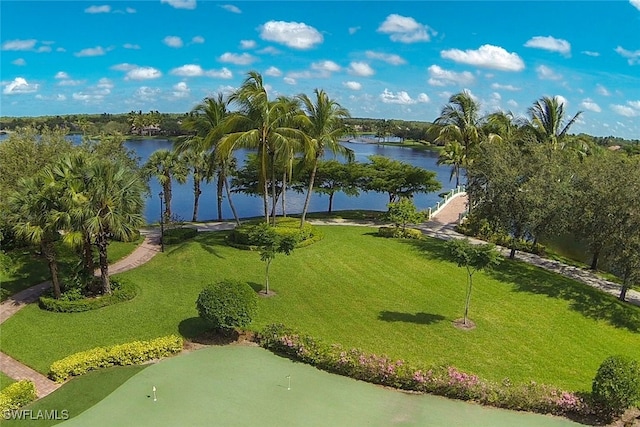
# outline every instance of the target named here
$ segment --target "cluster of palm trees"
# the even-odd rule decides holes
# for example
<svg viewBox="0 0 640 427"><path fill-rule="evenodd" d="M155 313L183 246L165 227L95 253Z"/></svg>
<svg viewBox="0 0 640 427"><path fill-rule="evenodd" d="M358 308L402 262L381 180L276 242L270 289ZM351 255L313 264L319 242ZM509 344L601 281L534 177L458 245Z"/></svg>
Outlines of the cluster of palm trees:
<svg viewBox="0 0 640 427"><path fill-rule="evenodd" d="M302 213L301 226L305 221L318 164L327 151L352 156L351 151L340 144L338 139L348 131L343 120L349 117L349 112L320 89L315 90L313 99L303 93L294 97L277 96L274 100L270 97L261 75L252 70L237 90L226 98L221 94L207 98L186 116L181 126L190 134L179 139L172 151L160 150L152 155L144 168L149 176L156 176L162 185L166 204L164 219L171 218L171 178L183 183L187 175L187 165L194 177L194 194L196 198L193 219L197 218L197 206L201 182L217 177L218 219L222 219L221 208L224 190L237 222L238 217L232 202L228 177L235 164L234 151L243 148L256 150L258 159L258 181L263 203L265 222L275 222L276 203L280 197L285 198L287 183L291 182L295 169L305 166L310 170L309 184ZM231 106L236 107L232 113Z"/></svg>
<svg viewBox="0 0 640 427"><path fill-rule="evenodd" d="M511 112L498 111L484 116L480 116L480 104L467 90L451 96L447 105L442 109L439 117L434 121L433 128L437 134L436 142L444 144L438 163L452 166L451 179L456 178L456 186L459 185L461 171L469 167L478 155L480 145L485 142L503 142L521 144L536 142L549 145L554 149L571 148L583 155L589 154L590 147L579 139L567 134L570 128L580 116L582 112L578 112L571 118L567 120L564 104L558 97L543 97L536 101L528 111L529 117L517 117Z"/></svg>
<svg viewBox="0 0 640 427"><path fill-rule="evenodd" d="M28 242L38 245L48 264L55 298L60 298L62 291L58 270L58 246L56 242L60 241L80 249L82 256L81 268L84 276L92 278L94 274L93 247L97 247L100 273L100 293L111 294L107 259L109 242L114 238L127 241L137 236L138 230L144 223L142 212L144 205L143 195L145 187L137 172L120 162L97 156L83 150L76 150L71 154L45 168L34 176L21 179L9 200L9 210L16 234Z"/></svg>

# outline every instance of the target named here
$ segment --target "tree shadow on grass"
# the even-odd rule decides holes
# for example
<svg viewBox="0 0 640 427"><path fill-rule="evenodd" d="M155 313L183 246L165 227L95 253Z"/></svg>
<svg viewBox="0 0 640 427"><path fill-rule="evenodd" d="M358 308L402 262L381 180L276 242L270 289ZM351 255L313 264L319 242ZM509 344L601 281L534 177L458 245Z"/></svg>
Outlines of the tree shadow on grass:
<svg viewBox="0 0 640 427"><path fill-rule="evenodd" d="M542 295L569 301L570 308L589 318L605 321L618 328L623 328L636 333L640 332L640 307L636 307L620 301L614 296L590 286L549 271L522 262L505 259L497 268L485 272L499 281L513 284L514 290L521 292L525 292Z"/></svg>
<svg viewBox="0 0 640 427"><path fill-rule="evenodd" d="M175 245L170 248L170 252L179 252L188 246L191 242L195 242L197 244L204 250L210 254L222 259L224 258L216 249L217 247L226 245L225 237L229 233L223 232L219 232L199 232L198 235L193 238Z"/></svg>
<svg viewBox="0 0 640 427"><path fill-rule="evenodd" d="M264 288L263 284L262 284L255 282L247 282L250 287L256 292L262 292Z"/></svg>
<svg viewBox="0 0 640 427"><path fill-rule="evenodd" d="M412 313L407 313L391 311L381 311L377 319L389 322L402 322L420 324L427 325L436 323L440 321L445 320L444 316L437 314L428 313L420 312L414 314Z"/></svg>

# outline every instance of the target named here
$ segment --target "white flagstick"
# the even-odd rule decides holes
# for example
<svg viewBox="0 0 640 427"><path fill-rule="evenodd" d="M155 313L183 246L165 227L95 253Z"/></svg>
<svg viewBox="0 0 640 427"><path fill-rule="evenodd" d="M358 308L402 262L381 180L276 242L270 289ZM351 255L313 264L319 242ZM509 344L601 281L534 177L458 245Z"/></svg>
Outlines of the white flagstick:
<svg viewBox="0 0 640 427"><path fill-rule="evenodd" d="M289 374L286 378L288 379L288 386L287 390L290 390L291 388L291 377Z"/></svg>
<svg viewBox="0 0 640 427"><path fill-rule="evenodd" d="M157 401L156 392L156 388L154 385L152 389L153 391L154 402Z"/></svg>

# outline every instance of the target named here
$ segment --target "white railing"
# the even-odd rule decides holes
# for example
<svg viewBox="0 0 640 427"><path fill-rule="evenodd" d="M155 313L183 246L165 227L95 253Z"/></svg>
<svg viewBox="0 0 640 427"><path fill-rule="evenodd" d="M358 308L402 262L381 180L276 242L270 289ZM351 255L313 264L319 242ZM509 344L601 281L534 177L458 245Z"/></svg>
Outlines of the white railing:
<svg viewBox="0 0 640 427"><path fill-rule="evenodd" d="M465 186L459 186L453 189L452 189L442 197L442 200L438 201L436 205L427 209L427 220L429 220L445 207L455 196L461 193L465 193L466 189Z"/></svg>

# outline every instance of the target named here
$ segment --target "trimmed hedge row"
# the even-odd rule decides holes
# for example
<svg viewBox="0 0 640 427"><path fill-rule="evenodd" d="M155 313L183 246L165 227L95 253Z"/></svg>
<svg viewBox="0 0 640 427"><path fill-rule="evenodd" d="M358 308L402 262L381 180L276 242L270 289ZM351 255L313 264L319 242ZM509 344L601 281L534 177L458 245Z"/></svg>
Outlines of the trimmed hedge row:
<svg viewBox="0 0 640 427"><path fill-rule="evenodd" d="M171 335L147 341L138 341L107 347L99 347L73 354L55 362L50 366L49 378L57 382L63 382L71 376L83 375L89 371L107 367L141 364L147 361L169 356L181 352L183 348L183 339L175 335Z"/></svg>
<svg viewBox="0 0 640 427"><path fill-rule="evenodd" d="M378 228L378 235L382 237L389 238L399 238L420 239L423 237L423 233L419 229L407 228L403 229L399 227L390 227L384 226Z"/></svg>
<svg viewBox="0 0 640 427"><path fill-rule="evenodd" d="M47 296L41 296L39 299L39 307L48 311L68 313L75 312L82 312L96 309L133 299L137 294L137 289L134 285L119 281L112 281L112 285L117 285L117 288L113 290L111 295L105 295L97 297L83 298L75 300L61 299L57 299Z"/></svg>
<svg viewBox="0 0 640 427"><path fill-rule="evenodd" d="M585 397L533 382L526 384L512 384L507 378L500 383L495 383L483 380L474 375L462 372L451 366L430 367L410 365L401 360L392 360L387 357L363 352L357 349L347 350L336 344L328 345L308 336L303 336L280 324L267 326L257 338L262 347L312 365L326 371L373 383L405 390L434 394L457 399L472 401L486 405L507 409L583 417L593 413Z"/></svg>
<svg viewBox="0 0 640 427"><path fill-rule="evenodd" d="M296 244L296 248L306 247L322 239L323 235L314 226L307 222L300 229L300 220L295 218L277 218L275 229L276 233L282 237L294 237ZM263 220L254 220L242 224L236 227L229 235L226 242L231 246L239 249L248 250L259 250L259 247L255 245L251 238L252 233L256 226L264 222Z"/></svg>
<svg viewBox="0 0 640 427"><path fill-rule="evenodd" d="M31 380L22 380L9 385L0 391L0 413L11 410L15 410L35 400L37 397L35 385Z"/></svg>
<svg viewBox="0 0 640 427"><path fill-rule="evenodd" d="M168 245L176 244L181 242L195 237L198 232L196 228L190 227L183 227L179 228L169 229L164 232L164 243Z"/></svg>

